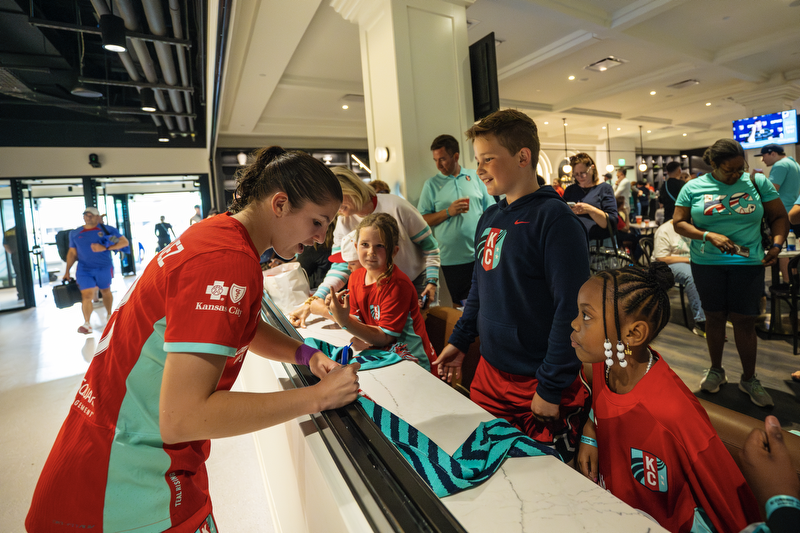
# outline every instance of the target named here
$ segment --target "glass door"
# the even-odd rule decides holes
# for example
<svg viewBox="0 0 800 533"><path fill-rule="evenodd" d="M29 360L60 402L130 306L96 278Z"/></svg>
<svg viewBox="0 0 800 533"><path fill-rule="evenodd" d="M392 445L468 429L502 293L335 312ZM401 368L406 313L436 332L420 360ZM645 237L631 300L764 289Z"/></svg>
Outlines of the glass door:
<svg viewBox="0 0 800 533"><path fill-rule="evenodd" d="M3 251L0 255L0 310L16 309L25 307L24 292L21 280L25 278L20 275L21 260L26 256L20 255L10 182L8 180L0 180L0 232L2 236Z"/></svg>

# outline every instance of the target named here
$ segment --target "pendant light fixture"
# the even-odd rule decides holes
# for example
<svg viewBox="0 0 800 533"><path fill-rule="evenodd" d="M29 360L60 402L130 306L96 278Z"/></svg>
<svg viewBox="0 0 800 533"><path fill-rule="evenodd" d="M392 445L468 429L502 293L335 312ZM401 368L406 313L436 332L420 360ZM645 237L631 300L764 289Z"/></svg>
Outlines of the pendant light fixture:
<svg viewBox="0 0 800 533"><path fill-rule="evenodd" d="M643 150L642 129L642 125L639 125L640 135L640 142L641 162L638 168L643 173L647 171L647 165L645 162L645 158Z"/></svg>
<svg viewBox="0 0 800 533"><path fill-rule="evenodd" d="M141 105L141 109L146 112L153 113L156 111L156 105L153 88L145 87L140 91Z"/></svg>
<svg viewBox="0 0 800 533"><path fill-rule="evenodd" d="M100 27L102 38L102 47L107 50L113 52L123 52L127 51L124 21L122 18L112 14L105 14L100 16Z"/></svg>
<svg viewBox="0 0 800 533"><path fill-rule="evenodd" d="M607 135L607 157L608 163L606 166L606 171L610 173L614 171L614 166L611 161L610 139L609 128L610 130L608 123L606 127Z"/></svg>
<svg viewBox="0 0 800 533"><path fill-rule="evenodd" d="M162 125L161 125L159 126L158 127L158 141L164 143L169 142L170 138L169 131L166 126Z"/></svg>
<svg viewBox="0 0 800 533"><path fill-rule="evenodd" d="M569 162L569 158L567 144L567 137L566 128L567 124L566 122L566 118L562 118L563 124L564 133L565 149L565 157L567 164L562 167L563 173L572 173L572 168Z"/></svg>
<svg viewBox="0 0 800 533"><path fill-rule="evenodd" d="M100 92L84 85L82 82L78 81L70 91L71 95L87 98L100 98L104 95ZM78 37L80 54L79 72L81 79L83 76L85 45L84 38L81 32Z"/></svg>

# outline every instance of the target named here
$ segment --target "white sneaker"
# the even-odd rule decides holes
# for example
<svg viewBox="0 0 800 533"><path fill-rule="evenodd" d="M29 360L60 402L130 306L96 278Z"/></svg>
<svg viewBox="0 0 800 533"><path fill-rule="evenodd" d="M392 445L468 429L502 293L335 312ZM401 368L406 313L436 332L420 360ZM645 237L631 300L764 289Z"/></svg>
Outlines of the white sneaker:
<svg viewBox="0 0 800 533"><path fill-rule="evenodd" d="M82 334L91 334L93 331L91 326L89 323L85 323L85 324L79 327L77 331Z"/></svg>

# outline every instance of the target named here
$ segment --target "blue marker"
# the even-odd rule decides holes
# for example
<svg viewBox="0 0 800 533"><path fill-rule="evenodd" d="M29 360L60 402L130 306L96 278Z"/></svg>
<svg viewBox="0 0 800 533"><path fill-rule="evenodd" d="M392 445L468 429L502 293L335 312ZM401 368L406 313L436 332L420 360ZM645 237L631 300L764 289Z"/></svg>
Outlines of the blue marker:
<svg viewBox="0 0 800 533"><path fill-rule="evenodd" d="M350 344L344 347L343 347L341 355L341 364L343 365L347 365L349 360L349 355L352 350L351 347L352 347L352 343L350 343Z"/></svg>

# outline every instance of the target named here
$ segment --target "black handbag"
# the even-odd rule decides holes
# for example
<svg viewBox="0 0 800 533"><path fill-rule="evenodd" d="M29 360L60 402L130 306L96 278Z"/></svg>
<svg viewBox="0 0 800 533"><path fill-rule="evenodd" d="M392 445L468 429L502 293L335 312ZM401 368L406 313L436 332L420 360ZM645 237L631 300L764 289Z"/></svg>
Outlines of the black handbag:
<svg viewBox="0 0 800 533"><path fill-rule="evenodd" d="M72 279L68 281L64 280L61 285L55 286L53 289L53 295L56 306L60 309L68 308L77 303L81 302L81 292L75 280Z"/></svg>
<svg viewBox="0 0 800 533"><path fill-rule="evenodd" d="M760 229L761 237L761 244L764 250L767 252L773 243L773 240L771 236L771 230L766 220L765 216L762 216ZM755 188L763 208L763 198L757 185L753 174L750 175L750 180Z"/></svg>
<svg viewBox="0 0 800 533"><path fill-rule="evenodd" d="M612 244L612 247L607 247L600 244L590 246L589 250L590 260L590 273L594 275L602 271L616 269L634 265L634 261L628 253L618 248L616 236L616 229L612 226L608 213L604 213L606 218L608 228ZM602 243L602 241L597 242Z"/></svg>

